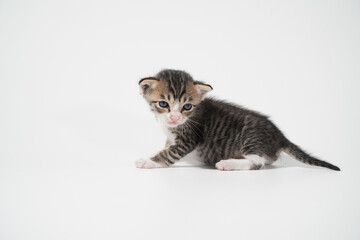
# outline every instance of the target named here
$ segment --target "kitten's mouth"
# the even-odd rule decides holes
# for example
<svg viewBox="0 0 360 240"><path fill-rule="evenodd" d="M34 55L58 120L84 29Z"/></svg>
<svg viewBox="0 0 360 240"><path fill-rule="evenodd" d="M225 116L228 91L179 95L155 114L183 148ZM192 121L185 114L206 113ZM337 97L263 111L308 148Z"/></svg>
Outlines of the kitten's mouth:
<svg viewBox="0 0 360 240"><path fill-rule="evenodd" d="M184 122L180 120L181 121L167 121L167 124L172 127L175 127L182 124Z"/></svg>

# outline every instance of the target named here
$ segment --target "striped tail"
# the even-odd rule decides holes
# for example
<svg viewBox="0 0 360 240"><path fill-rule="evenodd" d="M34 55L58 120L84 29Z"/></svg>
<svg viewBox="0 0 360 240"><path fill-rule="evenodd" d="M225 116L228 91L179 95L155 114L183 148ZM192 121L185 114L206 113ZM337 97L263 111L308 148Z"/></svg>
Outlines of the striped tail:
<svg viewBox="0 0 360 240"><path fill-rule="evenodd" d="M283 150L285 152L296 159L297 160L306 164L323 167L331 169L336 171L340 171L340 168L327 162L320 160L314 157L305 152L296 145L292 143L289 141L288 140Z"/></svg>

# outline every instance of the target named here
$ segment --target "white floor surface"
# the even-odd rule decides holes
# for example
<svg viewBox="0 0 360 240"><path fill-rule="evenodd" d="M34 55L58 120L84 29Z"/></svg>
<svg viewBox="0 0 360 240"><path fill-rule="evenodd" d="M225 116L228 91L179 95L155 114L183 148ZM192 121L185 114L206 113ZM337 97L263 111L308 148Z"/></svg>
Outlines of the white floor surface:
<svg viewBox="0 0 360 240"><path fill-rule="evenodd" d="M41 167L9 167L0 169L0 213L1 239L165 239L360 239L359 225L360 217L359 173L349 171L337 172L324 169L301 167L285 157L275 167L258 171L224 172L205 167L196 167L183 164L167 169L145 170L135 168L131 161L114 166L102 165L72 165L51 168Z"/></svg>

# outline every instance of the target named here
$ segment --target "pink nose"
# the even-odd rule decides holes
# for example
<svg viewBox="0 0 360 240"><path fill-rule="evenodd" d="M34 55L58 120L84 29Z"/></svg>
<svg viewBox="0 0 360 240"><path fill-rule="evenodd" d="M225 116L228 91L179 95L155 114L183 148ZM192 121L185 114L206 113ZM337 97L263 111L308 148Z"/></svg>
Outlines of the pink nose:
<svg viewBox="0 0 360 240"><path fill-rule="evenodd" d="M170 119L173 121L178 121L179 120L181 116L179 115L170 115Z"/></svg>

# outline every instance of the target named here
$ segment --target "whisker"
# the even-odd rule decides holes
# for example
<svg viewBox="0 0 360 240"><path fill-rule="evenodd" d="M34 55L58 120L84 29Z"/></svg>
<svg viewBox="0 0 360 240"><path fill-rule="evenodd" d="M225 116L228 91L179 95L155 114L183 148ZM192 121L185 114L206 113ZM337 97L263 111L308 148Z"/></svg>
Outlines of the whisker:
<svg viewBox="0 0 360 240"><path fill-rule="evenodd" d="M200 131L200 129L196 126L190 121L185 123L189 124L187 125L190 131L196 135L197 137L201 138L201 134L197 131ZM195 128L197 129L194 129Z"/></svg>

